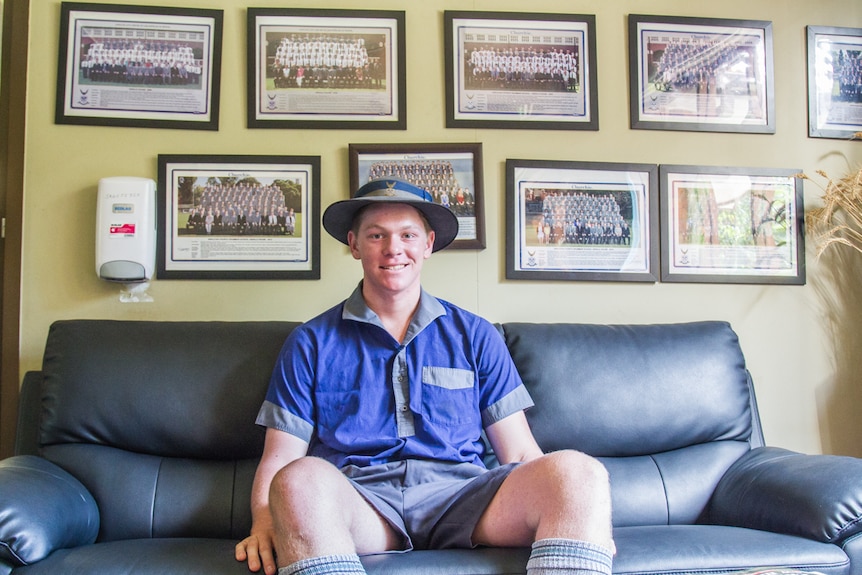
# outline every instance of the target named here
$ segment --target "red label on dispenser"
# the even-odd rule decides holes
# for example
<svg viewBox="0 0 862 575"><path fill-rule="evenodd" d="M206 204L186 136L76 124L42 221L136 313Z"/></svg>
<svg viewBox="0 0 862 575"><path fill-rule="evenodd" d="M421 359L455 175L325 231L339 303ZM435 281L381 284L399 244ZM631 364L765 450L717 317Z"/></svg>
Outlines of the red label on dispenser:
<svg viewBox="0 0 862 575"><path fill-rule="evenodd" d="M109 229L110 237L131 237L135 236L136 226L134 223L126 223L122 224L112 224Z"/></svg>

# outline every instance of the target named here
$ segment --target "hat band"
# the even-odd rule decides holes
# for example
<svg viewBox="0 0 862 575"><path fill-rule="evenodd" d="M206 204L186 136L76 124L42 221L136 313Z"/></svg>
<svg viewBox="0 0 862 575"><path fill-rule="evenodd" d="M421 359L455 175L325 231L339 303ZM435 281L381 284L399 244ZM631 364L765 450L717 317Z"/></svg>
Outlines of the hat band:
<svg viewBox="0 0 862 575"><path fill-rule="evenodd" d="M364 194L355 196L355 198L371 198L375 197L386 198L397 198L412 201L421 201L434 202L430 193L423 189L416 187L413 189L406 190L394 187L386 187L373 189Z"/></svg>

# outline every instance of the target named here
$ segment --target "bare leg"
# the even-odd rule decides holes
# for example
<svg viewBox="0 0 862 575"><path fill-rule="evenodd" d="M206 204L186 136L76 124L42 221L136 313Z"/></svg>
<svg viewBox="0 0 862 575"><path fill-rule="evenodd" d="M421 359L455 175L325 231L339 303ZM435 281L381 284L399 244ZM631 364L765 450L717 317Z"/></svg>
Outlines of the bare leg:
<svg viewBox="0 0 862 575"><path fill-rule="evenodd" d="M270 505L274 522L278 566L282 567L304 559L323 556L379 552L397 548L400 538L387 522L365 501L337 468L324 460L312 457L304 457L291 463L275 475L270 490Z"/></svg>
<svg viewBox="0 0 862 575"><path fill-rule="evenodd" d="M516 468L503 483L478 523L473 534L473 543L494 546L528 546L537 540L558 538L583 541L604 547L613 553L615 549L612 537L610 488L606 470L598 461L577 451L566 450L552 453L528 462Z"/></svg>

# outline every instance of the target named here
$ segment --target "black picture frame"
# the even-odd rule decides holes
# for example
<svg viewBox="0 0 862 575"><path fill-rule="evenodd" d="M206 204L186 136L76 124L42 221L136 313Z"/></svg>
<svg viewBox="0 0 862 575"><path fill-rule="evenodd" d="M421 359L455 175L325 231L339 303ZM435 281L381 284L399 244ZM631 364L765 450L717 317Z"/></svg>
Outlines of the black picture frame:
<svg viewBox="0 0 862 575"><path fill-rule="evenodd" d="M857 79L862 65L862 28L806 26L809 138L851 139L862 130L862 80Z"/></svg>
<svg viewBox="0 0 862 575"><path fill-rule="evenodd" d="M320 279L320 158L316 156L206 155L185 155L159 154L158 159L157 229L157 278L162 279Z"/></svg>
<svg viewBox="0 0 862 575"><path fill-rule="evenodd" d="M55 110L55 123L60 124L211 130L218 130L219 116L223 10L62 2Z"/></svg>
<svg viewBox="0 0 862 575"><path fill-rule="evenodd" d="M390 144L348 144L350 190L356 190L370 179L398 177L425 189L434 196L434 201L447 206L459 219L459 232L457 238L445 249L485 249L484 179L483 174L482 143L394 143Z"/></svg>
<svg viewBox="0 0 862 575"><path fill-rule="evenodd" d="M569 130L598 130L598 94L596 46L596 23L594 15L502 12L448 11L444 12L445 87L446 91L446 127L451 128L509 128ZM514 60L522 70L505 72L502 68Z"/></svg>
<svg viewBox="0 0 862 575"><path fill-rule="evenodd" d="M632 129L642 129L771 134L775 131L774 78L772 23L768 21L660 16L630 14L628 18L630 81L630 124Z"/></svg>
<svg viewBox="0 0 862 575"><path fill-rule="evenodd" d="M659 168L662 258L662 282L805 285L804 217L803 188L798 169L667 165Z"/></svg>
<svg viewBox="0 0 862 575"><path fill-rule="evenodd" d="M247 124L249 128L374 129L407 130L405 11L389 10L351 10L308 8L247 8L247 102ZM306 44L313 42L344 46L344 57L324 56L322 51L305 50Z"/></svg>
<svg viewBox="0 0 862 575"><path fill-rule="evenodd" d="M518 280L615 281L640 282L656 282L658 278L658 165L650 164L506 159L506 278Z"/></svg>

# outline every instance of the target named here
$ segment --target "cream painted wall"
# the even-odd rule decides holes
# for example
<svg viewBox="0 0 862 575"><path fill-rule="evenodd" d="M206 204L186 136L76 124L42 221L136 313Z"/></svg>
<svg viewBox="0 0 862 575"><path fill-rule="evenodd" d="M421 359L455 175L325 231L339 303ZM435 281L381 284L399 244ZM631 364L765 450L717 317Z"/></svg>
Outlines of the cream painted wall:
<svg viewBox="0 0 862 575"><path fill-rule="evenodd" d="M654 0L647 6L635 0L535 0L527 4L516 0L428 0L421 2L334 0L285 2L254 1L255 6L405 9L407 14L408 124L407 131L253 130L245 128L245 3L226 0L183 0L181 6L225 9L220 130L215 132L57 125L53 123L60 1L31 2L23 253L21 370L38 369L49 324L58 318L102 318L146 320L305 320L346 296L361 273L345 248L323 233L321 281L154 281L150 290L154 303L120 304L118 287L99 280L94 273L95 186L100 178L121 175L156 178L157 154L308 154L322 156L322 205L348 196L347 147L349 143L483 142L484 149L487 249L436 254L426 267L425 289L496 321L566 321L612 323L669 322L714 319L730 321L739 334L756 387L768 443L807 452L862 453L862 426L855 415L862 404L859 373L862 332L856 327L862 304L855 292L861 276L858 258L848 257L836 275L808 249L808 285L801 287L510 281L504 280L504 163L506 158L521 158L800 168L809 174L820 168L836 174L862 162L862 143L807 138L805 25L862 26L862 4L856 0L724 0L717 2ZM445 129L441 13L446 9L519 11L526 7L536 12L594 13L597 19L600 130L595 132ZM776 135L716 134L629 130L626 14L644 13L771 20L775 29ZM806 182L805 201L815 204L821 190Z"/></svg>

